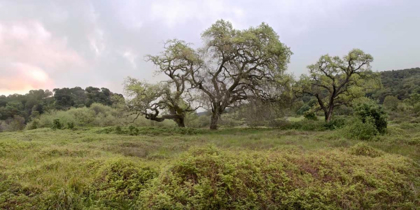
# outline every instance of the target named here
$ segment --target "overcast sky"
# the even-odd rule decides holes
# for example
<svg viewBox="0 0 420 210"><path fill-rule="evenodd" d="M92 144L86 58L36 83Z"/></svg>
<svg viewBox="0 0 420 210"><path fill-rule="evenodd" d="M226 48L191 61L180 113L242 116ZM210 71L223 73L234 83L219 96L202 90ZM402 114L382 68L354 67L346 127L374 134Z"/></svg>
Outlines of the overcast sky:
<svg viewBox="0 0 420 210"><path fill-rule="evenodd" d="M149 0L89 0L44 0L40 1L0 0L0 94L25 93L31 89L52 89L56 87L93 86L109 88L112 92L121 92L123 79L129 76L148 81L159 81L162 77L154 75L155 67L144 60L145 55L159 53L162 49L164 41L175 38L185 40L199 47L201 43L200 34L218 19L230 20L235 28L242 29L258 25L262 22L269 24L279 35L281 41L291 48L293 54L287 71L297 76L307 72L306 66L315 62L323 54L337 55L341 56L354 48L359 48L374 56L373 69L377 71L420 67L420 0L274 0L270 1L232 0Z"/></svg>

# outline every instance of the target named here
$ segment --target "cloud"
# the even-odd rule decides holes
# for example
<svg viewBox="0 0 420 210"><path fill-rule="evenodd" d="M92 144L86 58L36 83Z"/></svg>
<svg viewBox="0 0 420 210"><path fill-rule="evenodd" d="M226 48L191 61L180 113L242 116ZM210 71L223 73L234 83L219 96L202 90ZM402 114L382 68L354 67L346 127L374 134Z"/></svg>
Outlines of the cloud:
<svg viewBox="0 0 420 210"><path fill-rule="evenodd" d="M212 22L219 19L223 18L239 25L240 23L240 19L245 16L245 11L237 6L231 5L228 1L218 0L192 1L194 0L157 0L152 2L151 9L151 14L152 20L160 20L164 22L168 27L173 28L179 24L183 24L192 19L202 22L206 23L210 21Z"/></svg>
<svg viewBox="0 0 420 210"><path fill-rule="evenodd" d="M13 63L6 66L2 66L3 70L2 71L3 76L0 79L0 93L5 94L10 94L15 92L24 93L28 92L29 90L36 89L44 89L48 88L52 89L54 86L54 82L44 70L38 67L26 64L20 63Z"/></svg>
<svg viewBox="0 0 420 210"><path fill-rule="evenodd" d="M269 24L280 36L280 40L290 47L293 53L288 71L297 75L307 72L306 66L314 62L323 54L342 55L354 48L359 48L376 57L372 68L383 70L420 66L417 53L420 48L420 42L416 41L420 35L420 28L414 27L420 20L420 14L417 10L420 6L420 1L410 0L393 1L389 0L342 0L272 0L259 2L251 0L133 0L115 1L111 0L95 1L56 1L52 0L36 1L0 1L0 73L1 77L0 94L14 86L10 81L15 81L23 87L18 78L25 81L35 87L70 87L105 86L116 92L122 92L122 83L125 77L130 76L143 80L154 82L167 78L153 74L157 68L143 58L148 54L155 55L162 51L164 42L169 39L181 39L200 47L202 41L199 35L218 19L230 20L235 28L242 29L258 25L262 22ZM28 69L37 69L35 76L28 71L17 70L16 63ZM26 77L38 78L41 82L30 80Z"/></svg>
<svg viewBox="0 0 420 210"><path fill-rule="evenodd" d="M76 52L68 47L66 38L54 38L50 32L38 21L26 21L22 22L18 21L16 22L0 22L0 63L2 76L0 84L0 95L5 90L28 90L31 88L52 88L53 82L51 75L64 72L73 69L77 69L86 65L85 60Z"/></svg>

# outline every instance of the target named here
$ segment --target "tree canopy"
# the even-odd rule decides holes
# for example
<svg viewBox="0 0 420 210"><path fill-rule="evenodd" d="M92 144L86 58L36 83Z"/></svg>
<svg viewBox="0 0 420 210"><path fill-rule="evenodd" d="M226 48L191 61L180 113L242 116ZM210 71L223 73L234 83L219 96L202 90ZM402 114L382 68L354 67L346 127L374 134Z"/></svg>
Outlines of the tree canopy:
<svg viewBox="0 0 420 210"><path fill-rule="evenodd" d="M350 105L349 102L356 98L364 96L365 92L380 85L380 81L377 74L373 73L370 65L374 58L369 54L364 53L362 50L354 49L342 58L336 56L332 57L327 54L320 57L319 61L316 63L308 66L310 74L308 75L303 75L295 89L296 93L303 95L304 94L310 95L316 98L320 109L324 112L326 122L331 120L335 108L342 105Z"/></svg>

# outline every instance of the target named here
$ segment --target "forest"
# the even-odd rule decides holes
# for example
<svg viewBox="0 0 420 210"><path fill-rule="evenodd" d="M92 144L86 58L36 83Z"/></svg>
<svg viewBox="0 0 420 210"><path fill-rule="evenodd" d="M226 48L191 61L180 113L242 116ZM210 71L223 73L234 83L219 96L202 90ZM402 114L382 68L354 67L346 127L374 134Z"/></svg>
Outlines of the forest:
<svg viewBox="0 0 420 210"><path fill-rule="evenodd" d="M125 78L123 93L115 93L104 87L78 87L32 90L23 95L16 94L0 96L0 209L417 209L420 203L420 68L373 71L374 56L359 49L350 49L346 55L320 55L319 60L307 66L307 73L295 78L288 69L292 51L269 25L264 23L247 29L235 29L229 21L218 20L201 34L203 45L197 48L185 41L172 39L165 42L160 54L145 56L166 79L155 83L132 77Z"/></svg>

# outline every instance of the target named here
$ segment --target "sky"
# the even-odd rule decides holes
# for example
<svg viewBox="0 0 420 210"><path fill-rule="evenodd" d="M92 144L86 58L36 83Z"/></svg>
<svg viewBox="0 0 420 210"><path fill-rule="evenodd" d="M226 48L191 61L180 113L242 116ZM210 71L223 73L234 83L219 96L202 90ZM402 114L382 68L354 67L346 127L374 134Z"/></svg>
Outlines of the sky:
<svg viewBox="0 0 420 210"><path fill-rule="evenodd" d="M197 49L202 43L200 34L218 20L223 19L230 21L236 29L245 29L266 22L280 35L280 41L290 47L293 53L287 72L297 77L307 72L306 66L316 62L320 56L326 54L342 56L354 48L359 48L375 57L371 69L378 71L420 67L420 0L274 0L270 1L232 0L70 0L63 1L49 0L36 1L30 0L0 0L0 96L16 93L23 94L32 89L48 89L78 86L84 88L88 86L106 87L115 92L122 92L124 79L129 76L150 82L156 82L166 78L161 75L157 75L155 67L144 59L146 55L155 55L162 51L164 42L169 39L180 39L193 44Z"/></svg>

